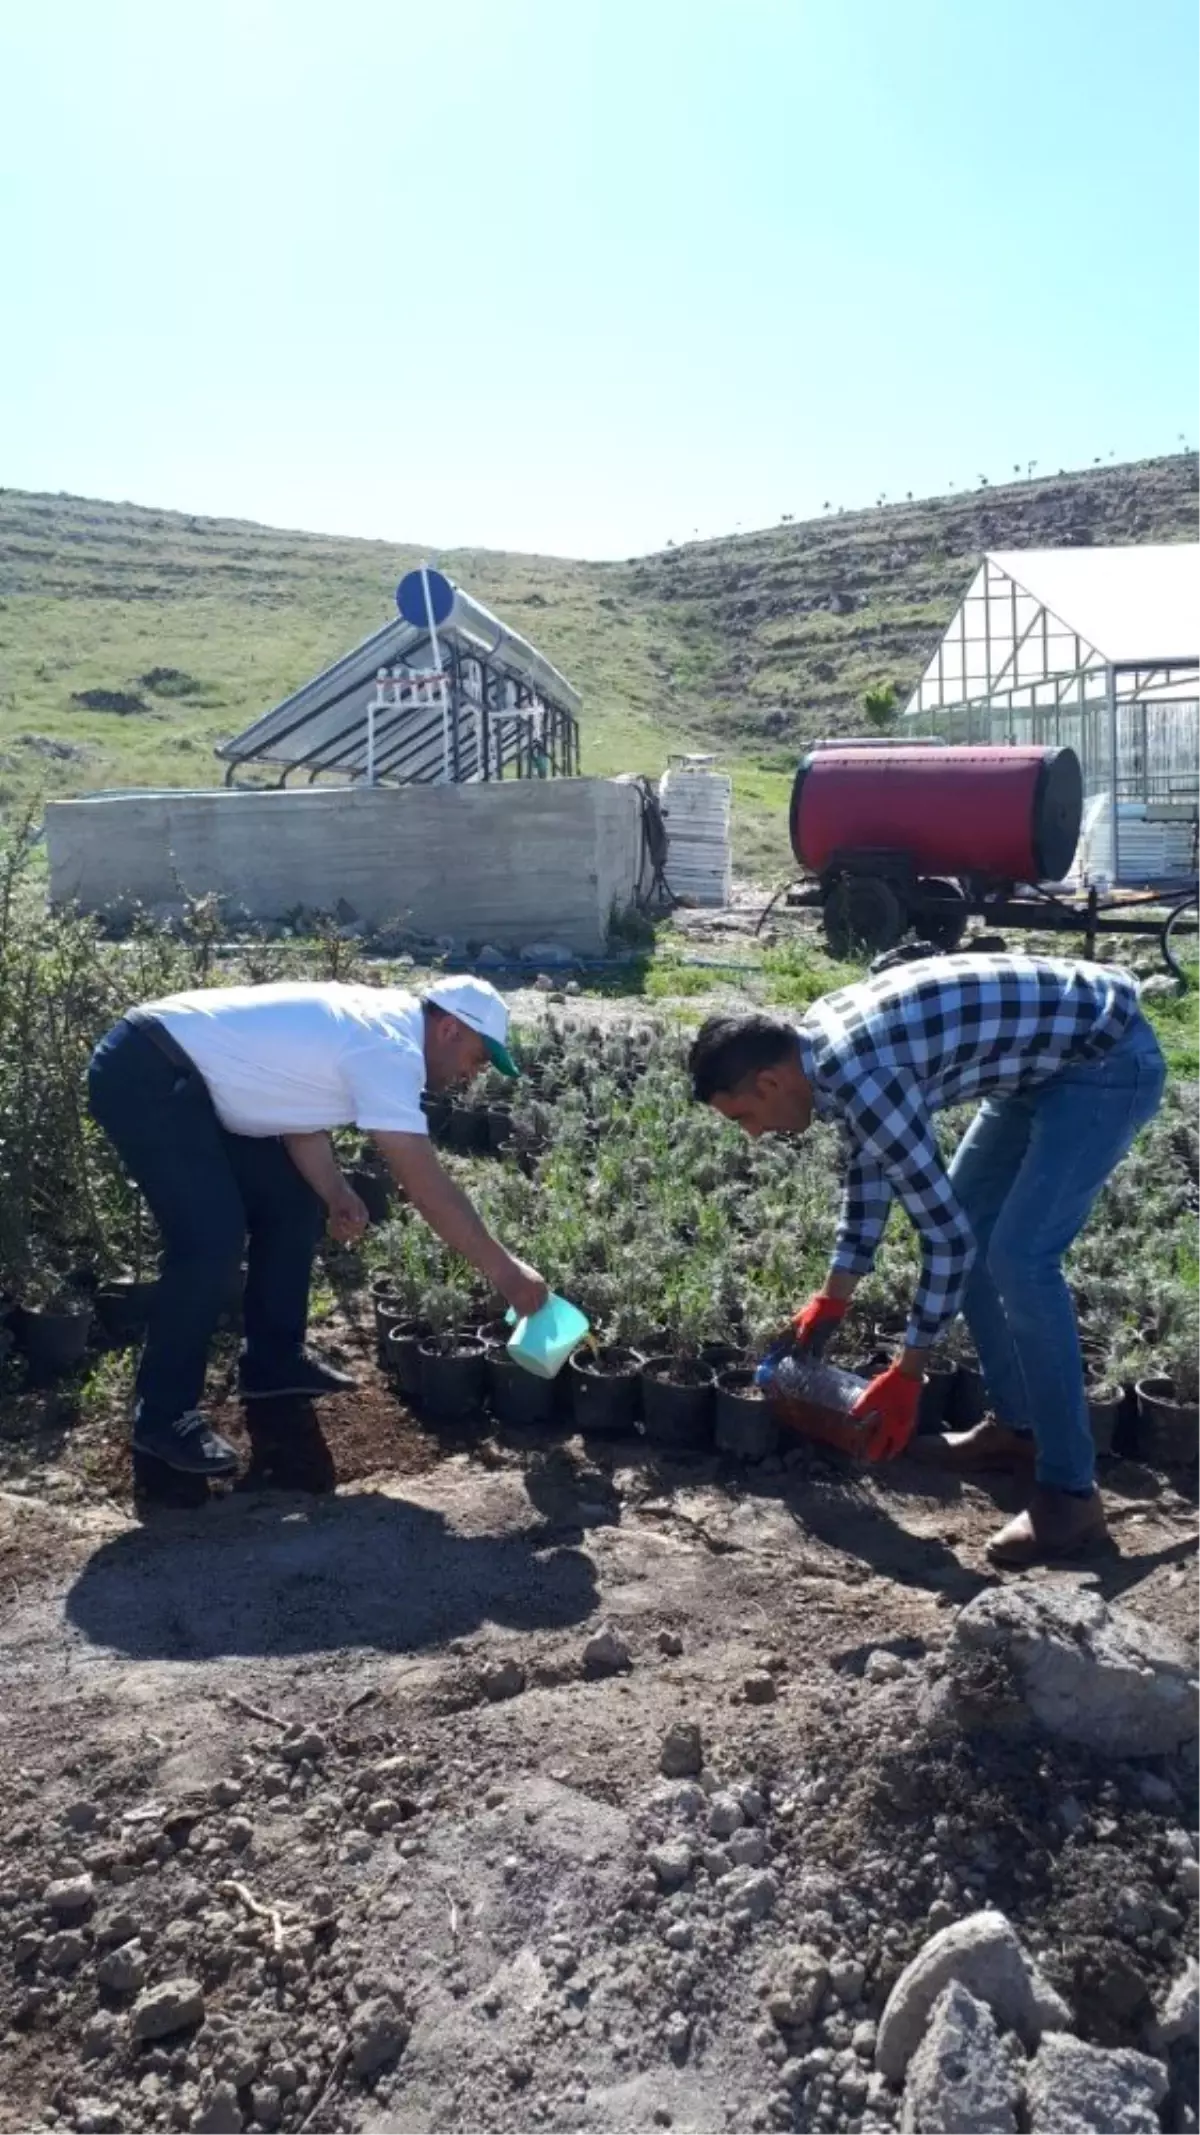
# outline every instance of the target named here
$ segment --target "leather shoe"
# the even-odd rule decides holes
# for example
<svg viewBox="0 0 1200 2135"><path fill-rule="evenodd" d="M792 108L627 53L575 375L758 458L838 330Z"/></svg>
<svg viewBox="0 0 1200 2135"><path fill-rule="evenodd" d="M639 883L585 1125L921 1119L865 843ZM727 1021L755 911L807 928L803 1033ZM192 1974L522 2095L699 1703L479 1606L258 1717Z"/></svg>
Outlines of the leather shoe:
<svg viewBox="0 0 1200 2135"><path fill-rule="evenodd" d="M992 1564L1010 1568L1087 1555L1110 1543L1100 1492L1094 1489L1087 1498L1039 1484L1035 1486L1029 1507L1006 1524L988 1543L986 1553Z"/></svg>
<svg viewBox="0 0 1200 2135"><path fill-rule="evenodd" d="M988 1471L1005 1472L1032 1472L1037 1454L1032 1434L1019 1432L993 1420L987 1420L965 1431L917 1437L908 1444L908 1457L915 1461L963 1474Z"/></svg>

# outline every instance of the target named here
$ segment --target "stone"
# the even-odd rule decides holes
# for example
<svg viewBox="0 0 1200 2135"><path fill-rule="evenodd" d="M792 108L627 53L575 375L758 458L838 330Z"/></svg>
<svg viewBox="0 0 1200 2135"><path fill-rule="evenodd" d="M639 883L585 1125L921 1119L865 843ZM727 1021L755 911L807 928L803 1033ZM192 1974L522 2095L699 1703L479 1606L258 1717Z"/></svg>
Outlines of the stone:
<svg viewBox="0 0 1200 2135"><path fill-rule="evenodd" d="M96 1803L86 1798L69 1804L64 1813L64 1820L69 1828L77 1832L83 1832L91 1829L98 1819L99 1811Z"/></svg>
<svg viewBox="0 0 1200 2135"><path fill-rule="evenodd" d="M694 1777L702 1771L704 1763L702 1739L699 1726L691 1722L675 1722L667 1731L660 1750L659 1769L666 1777L687 1778Z"/></svg>
<svg viewBox="0 0 1200 2135"><path fill-rule="evenodd" d="M252 2085L251 2098L254 2118L264 2130L273 2130L278 2126L282 2112L282 2095L277 2087L268 2083Z"/></svg>
<svg viewBox="0 0 1200 2135"><path fill-rule="evenodd" d="M78 1930L66 1929L53 1934L46 1939L41 1952L41 1964L44 1971L66 1975L76 1970L88 1953L88 1944L86 1939Z"/></svg>
<svg viewBox="0 0 1200 2135"><path fill-rule="evenodd" d="M202 2135L238 2135L244 2125L235 2087L230 2081L220 2081L215 2086L208 2100L199 2113L192 2118L191 2127Z"/></svg>
<svg viewBox="0 0 1200 2135"><path fill-rule="evenodd" d="M777 1695L777 1683L774 1675L764 1669L750 1672L744 1679L743 1689L746 1700L751 1705L760 1706L774 1702Z"/></svg>
<svg viewBox="0 0 1200 2135"><path fill-rule="evenodd" d="M730 1860L734 1866L762 1867L767 1860L767 1841L762 1830L741 1829L733 1834L729 1840L726 1849Z"/></svg>
<svg viewBox="0 0 1200 2135"><path fill-rule="evenodd" d="M210 1798L217 1807L230 1808L242 1799L243 1789L239 1781L231 1777L224 1777L216 1781L210 1789Z"/></svg>
<svg viewBox="0 0 1200 2135"><path fill-rule="evenodd" d="M1181 1861L1177 1870L1176 1880L1184 1896L1190 1899L1194 1899L1200 1896L1200 1863L1190 1858Z"/></svg>
<svg viewBox="0 0 1200 2135"><path fill-rule="evenodd" d="M482 969L492 969L505 967L510 959L493 944L484 944L480 949L476 958L477 965Z"/></svg>
<svg viewBox="0 0 1200 2135"><path fill-rule="evenodd" d="M1189 1957L1185 1970L1173 1982L1158 2014L1152 2033L1152 2042L1156 2049L1164 2050L1185 2041L1195 2044L1200 2040L1200 1970L1194 1957Z"/></svg>
<svg viewBox="0 0 1200 2135"><path fill-rule="evenodd" d="M483 1671L482 1686L485 1697L492 1702L501 1702L515 1697L522 1693L526 1686L526 1673L520 1663L511 1657L502 1662L490 1665Z"/></svg>
<svg viewBox="0 0 1200 2135"><path fill-rule="evenodd" d="M744 1911L753 1920L763 1919L772 1911L778 1892L777 1879L769 1869L735 1868L722 1882L722 1893L727 1907L734 1911Z"/></svg>
<svg viewBox="0 0 1200 2135"><path fill-rule="evenodd" d="M820 1951L814 1945L802 1944L790 1947L784 1954L771 1982L767 2006L772 2019L782 2029L794 2029L814 2022L820 2010L829 1980L829 1968Z"/></svg>
<svg viewBox="0 0 1200 2135"><path fill-rule="evenodd" d="M681 2011L676 2010L668 2017L664 2034L667 2049L673 2061L680 2063L686 2060L691 2040L691 2023Z"/></svg>
<svg viewBox="0 0 1200 2135"><path fill-rule="evenodd" d="M1015 2135L1021 2086L1012 2062L1003 2048L991 2009L953 1980L935 2002L927 2029L910 2061L905 2084L900 2125L904 2135Z"/></svg>
<svg viewBox="0 0 1200 2135"><path fill-rule="evenodd" d="M832 1960L829 1971L829 1983L839 2002L849 2007L861 1997L865 1980L865 1968L861 1963L847 1956L841 1955Z"/></svg>
<svg viewBox="0 0 1200 2135"><path fill-rule="evenodd" d="M278 1747L278 1754L286 1762L294 1765L305 1761L318 1762L327 1754L327 1744L323 1735L315 1726L292 1725L284 1735Z"/></svg>
<svg viewBox="0 0 1200 2135"><path fill-rule="evenodd" d="M683 1638L676 1632L665 1629L659 1632L657 1642L658 1649L665 1657L679 1657L684 1652Z"/></svg>
<svg viewBox="0 0 1200 2135"><path fill-rule="evenodd" d="M132 1940L110 1951L100 1959L96 1969L96 1977L100 1986L114 1993L128 1995L139 1993L146 1982L146 1954L139 1940Z"/></svg>
<svg viewBox="0 0 1200 2135"><path fill-rule="evenodd" d="M633 1664L628 1644L611 1626L605 1625L588 1640L583 1651L582 1661L584 1673L590 1679L606 1678L629 1670Z"/></svg>
<svg viewBox="0 0 1200 2135"><path fill-rule="evenodd" d="M1085 2044L1069 2034L1047 2033L1025 2075L1027 2125L1033 2135L1156 2135L1160 2127L1157 2108L1168 2088L1168 2071L1160 2061L1130 2049L1102 2049Z"/></svg>
<svg viewBox="0 0 1200 2135"><path fill-rule="evenodd" d="M43 1891L43 1901L55 1918L61 1920L76 1920L82 1918L92 1909L95 1894L92 1875L84 1873L53 1881Z"/></svg>
<svg viewBox="0 0 1200 2135"><path fill-rule="evenodd" d="M119 2033L118 2019L111 2011L100 2011L90 2018L84 2028L81 2044L82 2058L86 2061L105 2058L115 2047Z"/></svg>
<svg viewBox="0 0 1200 2135"><path fill-rule="evenodd" d="M570 948L562 944L547 940L532 943L521 949L521 958L523 962L535 964L540 967L561 969L571 967L577 960Z"/></svg>
<svg viewBox="0 0 1200 2135"><path fill-rule="evenodd" d="M998 1911L983 1910L945 1927L927 1943L896 1980L880 2022L876 2055L876 2065L891 2082L899 2084L924 2033L934 2003L951 1980L959 1982L977 1999L987 2004L1004 2030L1015 2030L1027 2045L1035 2044L1040 2032L1032 1969L1009 1921Z"/></svg>
<svg viewBox="0 0 1200 2135"><path fill-rule="evenodd" d="M868 1655L863 1670L865 1680L872 1683L890 1682L902 1678L906 1672L903 1661L895 1654L885 1649L877 1649Z"/></svg>
<svg viewBox="0 0 1200 2135"><path fill-rule="evenodd" d="M968 1718L978 1699L970 1681L981 1655L1001 1661L1031 1722L1046 1732L1109 1756L1116 1742L1127 1759L1169 1754L1195 1738L1200 1724L1200 1687L1187 1649L1162 1627L1125 1609L1109 1605L1097 1591L1060 1584L1020 1583L985 1589L959 1612L947 1651L946 1683Z"/></svg>
<svg viewBox="0 0 1200 2135"><path fill-rule="evenodd" d="M660 1886L665 1889L676 1889L686 1882L692 1870L693 1858L691 1847L683 1840L673 1840L651 1848L648 1857Z"/></svg>
<svg viewBox="0 0 1200 2135"><path fill-rule="evenodd" d="M713 1836L720 1840L726 1839L743 1826L744 1818L740 1803L734 1795L725 1791L719 1791L711 1797L709 1806L708 1829Z"/></svg>
<svg viewBox="0 0 1200 2135"><path fill-rule="evenodd" d="M202 2022L205 2010L204 1992L198 1981L187 1977L179 1977L162 1983L142 1994L132 2010L131 2029L134 2040L151 2041Z"/></svg>
<svg viewBox="0 0 1200 2135"><path fill-rule="evenodd" d="M379 1834L388 1830L401 1820L401 1812L399 1802L390 1797L381 1797L369 1804L362 1812L362 1819L365 1829L372 1834Z"/></svg>
<svg viewBox="0 0 1200 2135"><path fill-rule="evenodd" d="M368 2079L395 2061L408 2042L412 2026L392 1995L381 1995L364 2000L354 2011L349 2027L350 2071L361 2080Z"/></svg>

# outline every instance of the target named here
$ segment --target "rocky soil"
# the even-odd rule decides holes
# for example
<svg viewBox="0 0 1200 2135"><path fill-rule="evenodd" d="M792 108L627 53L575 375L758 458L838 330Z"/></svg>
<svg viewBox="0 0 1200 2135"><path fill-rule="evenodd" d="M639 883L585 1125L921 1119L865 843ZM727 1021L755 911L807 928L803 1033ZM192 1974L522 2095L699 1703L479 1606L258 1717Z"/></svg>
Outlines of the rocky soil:
<svg viewBox="0 0 1200 2135"><path fill-rule="evenodd" d="M0 1728L0 2128L155 2129L1193 2129L1196 2123L1197 1902L1193 1506L1163 1478L1122 1463L1108 1477L1118 1553L1089 1572L994 1584L982 1544L1011 1503L904 1466L868 1478L802 1448L761 1470L648 1462L642 1449L478 1438L452 1452L392 1410L404 1474L371 1447L351 1399L324 1405L335 1492L315 1497L255 1488L137 1523L110 1473L60 1463L50 1481L32 1470L0 1499L0 1589L5 1607Z"/></svg>

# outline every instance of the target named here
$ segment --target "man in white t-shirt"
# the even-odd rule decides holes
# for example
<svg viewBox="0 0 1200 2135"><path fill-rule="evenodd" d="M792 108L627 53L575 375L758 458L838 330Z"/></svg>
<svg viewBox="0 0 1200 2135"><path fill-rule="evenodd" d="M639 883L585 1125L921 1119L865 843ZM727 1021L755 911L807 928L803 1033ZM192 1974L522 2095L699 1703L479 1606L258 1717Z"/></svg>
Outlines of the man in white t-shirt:
<svg viewBox="0 0 1200 2135"><path fill-rule="evenodd" d="M329 1130L352 1123L371 1135L406 1197L443 1240L478 1268L521 1315L536 1310L548 1296L544 1279L492 1237L468 1198L441 1167L430 1139L421 1095L467 1083L489 1064L514 1077L505 1003L487 981L462 977L439 980L420 999L396 989L308 981L180 993L133 1010L98 1045L89 1070L89 1105L147 1199L163 1238L162 1270L137 1379L134 1452L191 1476L210 1479L233 1471L237 1456L199 1410L212 1334L248 1249L241 1390L247 1400L341 1392L355 1382L304 1351L312 1260L324 1224L343 1243L362 1234L367 1212L338 1167Z"/></svg>

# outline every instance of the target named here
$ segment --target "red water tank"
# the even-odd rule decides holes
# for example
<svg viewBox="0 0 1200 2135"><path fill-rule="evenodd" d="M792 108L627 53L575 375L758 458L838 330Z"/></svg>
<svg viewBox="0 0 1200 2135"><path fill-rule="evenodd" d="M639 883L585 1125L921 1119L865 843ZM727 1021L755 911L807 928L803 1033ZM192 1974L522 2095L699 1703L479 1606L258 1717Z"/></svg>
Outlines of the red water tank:
<svg viewBox="0 0 1200 2135"><path fill-rule="evenodd" d="M792 848L801 866L820 876L841 856L866 852L906 856L918 875L979 876L1006 882L1055 882L1065 877L1074 856L1082 818L1082 773L1073 749L1005 746L880 746L816 749L802 760L793 787L790 822Z"/></svg>

